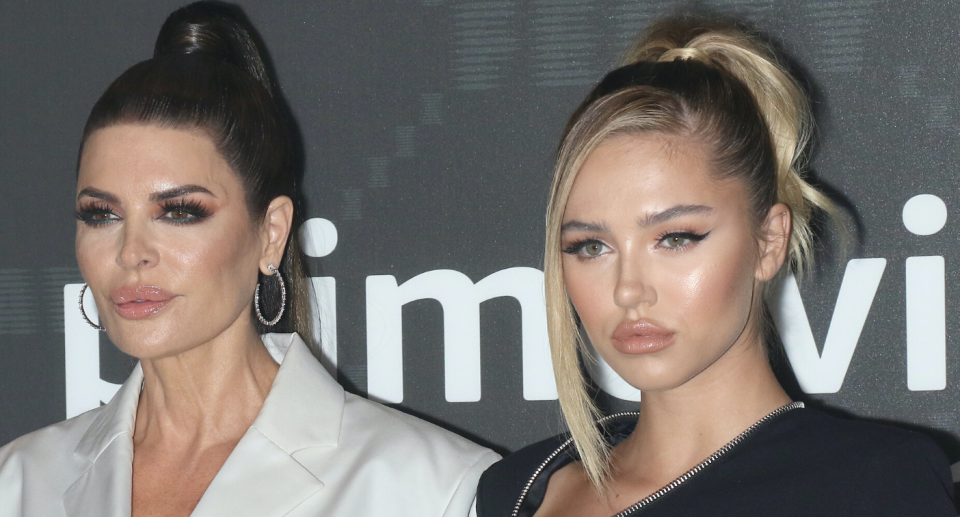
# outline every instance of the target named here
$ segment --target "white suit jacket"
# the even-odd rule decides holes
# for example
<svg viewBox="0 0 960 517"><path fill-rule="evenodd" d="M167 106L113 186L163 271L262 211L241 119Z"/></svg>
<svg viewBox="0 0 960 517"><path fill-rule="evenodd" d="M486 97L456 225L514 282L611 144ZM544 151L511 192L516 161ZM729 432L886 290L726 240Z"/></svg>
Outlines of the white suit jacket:
<svg viewBox="0 0 960 517"><path fill-rule="evenodd" d="M297 334L266 334L262 341L282 366L258 416L215 477L192 514L199 517L228 516L290 516L361 517L369 516L464 517L470 512L480 474L499 457L495 453L419 419L345 392L339 384L325 371ZM131 512L133 429L143 375L139 364L109 404L22 437L0 449L0 516L127 517Z"/></svg>

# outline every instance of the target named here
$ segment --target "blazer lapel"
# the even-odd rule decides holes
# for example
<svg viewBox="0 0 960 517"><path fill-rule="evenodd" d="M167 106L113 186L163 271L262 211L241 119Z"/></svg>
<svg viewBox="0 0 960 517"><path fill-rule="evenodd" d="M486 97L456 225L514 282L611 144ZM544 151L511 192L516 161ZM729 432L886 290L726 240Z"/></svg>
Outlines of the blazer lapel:
<svg viewBox="0 0 960 517"><path fill-rule="evenodd" d="M197 517L252 515L263 517L284 515L324 487L318 472L297 461L297 453L306 449L337 447L343 412L344 390L324 369L296 334L266 334L262 340L274 358L282 361L277 377L260 413L211 483L192 514ZM66 515L72 517L129 517L131 510L133 446L132 439L143 374L139 364L111 402L104 407L76 448L75 454L89 466L62 496Z"/></svg>
<svg viewBox="0 0 960 517"><path fill-rule="evenodd" d="M72 517L128 517L131 513L133 446L132 439L136 412L143 375L139 363L130 376L110 402L100 410L99 414L79 442L74 454L86 467L75 482L64 492L62 499L66 516Z"/></svg>
<svg viewBox="0 0 960 517"><path fill-rule="evenodd" d="M196 517L255 515L264 517L284 515L325 486L315 471L297 461L297 451L320 447L334 448L338 442L344 402L343 388L330 377L296 334L266 334L262 340L275 359L281 360L281 365L273 385L257 418L223 465L192 514Z"/></svg>
<svg viewBox="0 0 960 517"><path fill-rule="evenodd" d="M323 487L323 483L295 460L254 428L250 428L231 454L206 491L192 514L196 517L235 517L239 515L254 515L262 517L283 516Z"/></svg>

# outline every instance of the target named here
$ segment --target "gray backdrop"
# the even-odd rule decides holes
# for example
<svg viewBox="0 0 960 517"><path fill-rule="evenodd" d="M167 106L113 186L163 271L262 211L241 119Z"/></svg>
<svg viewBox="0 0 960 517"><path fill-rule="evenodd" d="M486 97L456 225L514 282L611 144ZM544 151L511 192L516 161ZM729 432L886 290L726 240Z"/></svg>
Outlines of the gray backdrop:
<svg viewBox="0 0 960 517"><path fill-rule="evenodd" d="M354 392L367 393L368 377L369 277L391 274L399 285L426 272L452 269L475 281L510 268L542 268L542 226L553 151L567 117L640 28L655 17L675 11L680 2L591 0L459 2L450 0L398 2L240 2L265 41L281 86L303 133L309 218L328 220L339 234L335 249L309 263L313 274L336 284L336 363L340 381ZM958 228L949 215L942 229L924 237L904 228L904 204L918 194L936 195L942 202L920 206L921 224L960 209L956 163L960 149L960 53L956 48L960 4L949 0L920 2L727 0L699 4L752 21L784 48L815 97L820 134L814 163L817 176L839 197L856 221L856 245L845 259L827 257L802 286L802 301L816 347L797 332L789 339L809 360L799 386L788 373L784 379L798 397L841 412L922 430L935 438L954 462L960 460L957 279ZM122 70L150 56L159 25L181 1L69 2L4 0L0 7L0 176L3 186L0 227L0 444L68 416L68 370L86 372L70 356L70 343L90 342L75 324L74 285L81 282L73 251L76 149L82 125L95 100ZM444 360L472 328L447 328L456 322L449 298L443 306L424 292L393 303L402 307L402 408L506 452L561 430L558 405L547 396L524 397L522 336L539 339L535 304L523 305L531 326L524 330L517 297L478 296L468 285L462 296L480 304L480 400L451 402ZM104 341L88 357L104 382L120 383L134 364ZM945 272L937 270L938 259L920 261L912 284L916 333L912 338L915 370L908 375L908 257L943 257ZM873 258L872 269L855 278L846 260ZM614 408L634 404L604 395ZM840 289L846 270L850 277L847 296Z"/></svg>

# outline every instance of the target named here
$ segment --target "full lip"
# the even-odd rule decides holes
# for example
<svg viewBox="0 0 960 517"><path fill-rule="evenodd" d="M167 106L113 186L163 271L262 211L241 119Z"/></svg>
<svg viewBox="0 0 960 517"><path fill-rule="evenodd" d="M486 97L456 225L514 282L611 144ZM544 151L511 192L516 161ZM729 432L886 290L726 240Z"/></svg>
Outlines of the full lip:
<svg viewBox="0 0 960 517"><path fill-rule="evenodd" d="M139 285L135 286L124 286L110 291L110 298L118 315L126 319L137 320L147 318L160 312L175 296L160 287L149 285Z"/></svg>
<svg viewBox="0 0 960 517"><path fill-rule="evenodd" d="M620 323L611 335L612 344L615 349L622 353L633 355L653 353L658 352L672 345L675 339L675 332L655 322L645 319L638 320L627 320Z"/></svg>

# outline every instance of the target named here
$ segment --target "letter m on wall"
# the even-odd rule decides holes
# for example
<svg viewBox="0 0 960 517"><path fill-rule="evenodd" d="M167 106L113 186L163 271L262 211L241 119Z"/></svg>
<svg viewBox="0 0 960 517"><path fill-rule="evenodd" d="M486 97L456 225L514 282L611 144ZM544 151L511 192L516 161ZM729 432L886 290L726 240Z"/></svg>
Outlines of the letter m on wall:
<svg viewBox="0 0 960 517"><path fill-rule="evenodd" d="M533 268L515 267L496 272L474 284L465 274L451 270L435 270L420 274L398 286L395 277L390 275L369 276L366 280L368 394L372 400L399 404L403 399L402 306L411 301L430 298L439 301L443 310L444 332L444 375L446 400L450 402L473 402L481 399L480 344L480 303L489 299L506 296L515 298L521 305L523 391L525 400L551 400L557 397L547 338L543 272Z"/></svg>

